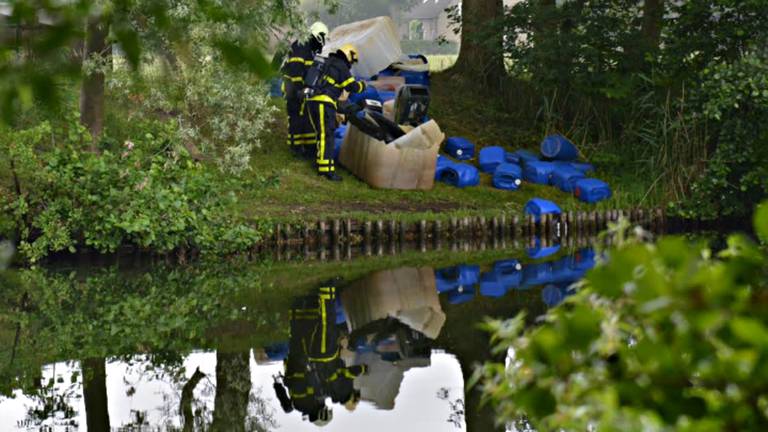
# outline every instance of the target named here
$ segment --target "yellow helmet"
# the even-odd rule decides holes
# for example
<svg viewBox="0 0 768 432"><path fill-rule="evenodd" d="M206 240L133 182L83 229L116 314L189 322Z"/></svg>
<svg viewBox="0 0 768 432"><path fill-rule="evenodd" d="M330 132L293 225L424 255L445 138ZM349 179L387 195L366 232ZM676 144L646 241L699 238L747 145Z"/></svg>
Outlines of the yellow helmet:
<svg viewBox="0 0 768 432"><path fill-rule="evenodd" d="M358 54L357 50L354 45L350 44L344 44L338 51L342 53L350 64L356 64L359 60Z"/></svg>

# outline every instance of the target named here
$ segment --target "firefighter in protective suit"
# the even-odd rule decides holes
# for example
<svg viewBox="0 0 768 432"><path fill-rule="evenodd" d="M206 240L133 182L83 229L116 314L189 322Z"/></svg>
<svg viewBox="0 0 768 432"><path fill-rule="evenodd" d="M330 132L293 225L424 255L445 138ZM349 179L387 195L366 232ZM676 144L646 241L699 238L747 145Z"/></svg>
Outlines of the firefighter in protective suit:
<svg viewBox="0 0 768 432"><path fill-rule="evenodd" d="M302 413L305 419L319 426L329 423L332 419L332 410L326 404L325 398L330 397L333 403L345 404L359 400L359 392L354 389L353 382L354 378L366 372L366 365L347 367L341 358L340 333L336 325L336 312L335 308L336 294L334 287L321 287L317 294L301 298L295 301L290 312L291 325L288 356L285 362L285 375L281 381L276 379L274 389L283 409L287 413L296 410Z"/></svg>
<svg viewBox="0 0 768 432"><path fill-rule="evenodd" d="M291 46L282 67L283 81L283 92L285 96L288 119L288 138L287 142L294 155L306 159L313 159L315 152L316 136L306 113L301 110L303 97L303 92L305 85L304 80L307 70L312 66L314 58L322 51L329 31L327 26L321 22L315 22L310 28L310 34L308 39L295 41Z"/></svg>
<svg viewBox="0 0 768 432"><path fill-rule="evenodd" d="M345 91L352 93L362 93L366 87L365 82L356 80L352 75L350 70L353 64L357 63L359 57L356 48L349 43L330 55L325 61L319 82L308 93L304 108L317 135L316 140L316 163L319 175L323 176L332 181L341 181L341 177L336 174L333 156L334 152L334 132L336 128L336 115L340 96ZM319 62L315 62L312 67L317 68Z"/></svg>

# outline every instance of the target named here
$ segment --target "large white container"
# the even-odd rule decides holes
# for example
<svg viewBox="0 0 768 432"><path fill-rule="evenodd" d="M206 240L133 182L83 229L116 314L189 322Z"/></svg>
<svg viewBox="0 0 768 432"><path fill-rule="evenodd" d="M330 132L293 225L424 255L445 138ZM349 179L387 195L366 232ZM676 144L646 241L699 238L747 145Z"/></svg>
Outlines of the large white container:
<svg viewBox="0 0 768 432"><path fill-rule="evenodd" d="M359 62L351 69L354 75L362 77L371 77L402 58L402 51L396 27L392 19L388 16L384 16L339 26L333 30L329 36L329 41L323 52L324 56L334 52L347 43L351 43L357 48L359 55Z"/></svg>
<svg viewBox="0 0 768 432"><path fill-rule="evenodd" d="M363 133L353 125L349 126L340 155L340 162L348 170L374 188L383 189L416 190L431 190L434 186L437 155L445 136L435 121L432 120L410 131L402 137L388 144Z"/></svg>

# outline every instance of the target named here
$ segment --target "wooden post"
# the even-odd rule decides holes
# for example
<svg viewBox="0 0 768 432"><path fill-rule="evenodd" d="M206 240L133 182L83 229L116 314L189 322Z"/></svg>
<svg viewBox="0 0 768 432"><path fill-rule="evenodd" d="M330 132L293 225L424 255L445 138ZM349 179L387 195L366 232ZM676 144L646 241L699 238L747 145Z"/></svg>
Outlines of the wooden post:
<svg viewBox="0 0 768 432"><path fill-rule="evenodd" d="M520 232L521 234L520 220L519 216L515 215L512 219L511 233L513 239L521 237Z"/></svg>
<svg viewBox="0 0 768 432"><path fill-rule="evenodd" d="M331 243L334 245L338 245L340 242L341 220L336 219L332 221L332 236Z"/></svg>
<svg viewBox="0 0 768 432"><path fill-rule="evenodd" d="M433 246L435 250L441 250L441 246L442 224L440 220L435 220L433 223Z"/></svg>

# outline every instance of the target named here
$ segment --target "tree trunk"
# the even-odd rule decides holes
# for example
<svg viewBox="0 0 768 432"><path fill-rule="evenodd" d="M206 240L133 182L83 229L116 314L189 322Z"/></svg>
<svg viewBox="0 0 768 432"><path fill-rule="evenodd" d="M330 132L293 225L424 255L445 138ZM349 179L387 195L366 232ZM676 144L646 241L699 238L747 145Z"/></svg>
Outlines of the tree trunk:
<svg viewBox="0 0 768 432"><path fill-rule="evenodd" d="M639 37L636 42L629 47L628 51L628 56L629 66L632 71L641 71L647 69L646 54L653 53L659 49L663 23L665 8L664 0L644 0L642 23Z"/></svg>
<svg viewBox="0 0 768 432"><path fill-rule="evenodd" d="M103 131L104 125L104 110L105 76L101 71L95 71L85 76L82 85L80 99L81 122L90 132L92 139L90 147L91 151L98 152L97 143ZM84 60L96 58L111 58L110 46L107 42L109 27L107 23L102 22L100 17L89 18L86 30L86 37L84 53Z"/></svg>
<svg viewBox="0 0 768 432"><path fill-rule="evenodd" d="M86 415L87 430L90 432L110 432L110 426L106 383L105 358L99 358L97 359L89 359L81 361L81 365L83 384L83 393Z"/></svg>
<svg viewBox="0 0 768 432"><path fill-rule="evenodd" d="M481 86L500 86L506 74L503 51L503 35L500 26L495 24L503 16L504 8L502 0L463 0L461 8L462 21L461 26L461 48L455 69L460 74L469 82L475 83Z"/></svg>
<svg viewBox="0 0 768 432"><path fill-rule="evenodd" d="M644 5L643 13L642 36L644 48L647 52L659 48L665 7L664 0L645 0Z"/></svg>

